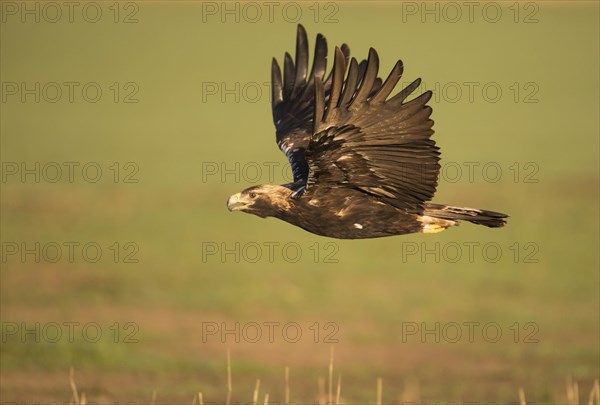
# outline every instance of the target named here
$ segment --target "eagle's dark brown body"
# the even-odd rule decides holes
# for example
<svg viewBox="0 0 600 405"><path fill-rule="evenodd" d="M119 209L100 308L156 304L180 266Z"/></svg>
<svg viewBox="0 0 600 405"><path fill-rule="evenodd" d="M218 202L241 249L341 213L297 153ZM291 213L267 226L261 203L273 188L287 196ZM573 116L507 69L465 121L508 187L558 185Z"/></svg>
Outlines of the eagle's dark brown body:
<svg viewBox="0 0 600 405"><path fill-rule="evenodd" d="M293 183L282 185L261 185L251 187L228 198L228 208L264 217L275 217L319 235L344 239L371 238L419 232L435 233L457 224L460 219L494 228L504 226L506 215L490 211L428 203L435 193L440 168L438 147L431 138L433 122L430 118L432 110L427 104L431 97L430 90L408 101L408 97L420 84L419 78L395 95L390 96L403 73L403 63L398 61L385 81L378 77L379 60L376 51L371 48L368 60L360 62L349 56L350 50L345 44L335 49L333 69L326 79L327 43L322 34L317 36L312 68L308 73L308 42L304 27L298 25L295 62L286 52L283 72L275 59L272 65L272 100L277 144L289 159L294 177Z"/></svg>
<svg viewBox="0 0 600 405"><path fill-rule="evenodd" d="M251 202L245 205L244 211L261 217L274 217L318 235L341 239L363 239L406 234L419 232L430 233L437 233L450 226L458 225L459 219L492 227L504 226L504 214L470 208L448 206L437 204L427 204L415 211L399 209L361 191L345 188L334 188L319 197L304 194L300 196L288 185L260 185L251 187L231 197L227 204L230 208L245 197Z"/></svg>
<svg viewBox="0 0 600 405"><path fill-rule="evenodd" d="M290 210L282 211L277 217L292 224L319 235L342 239L355 239L372 238L412 233L421 231L421 224L416 219L417 215L400 210L360 191L344 189L333 189L321 197L290 199L292 206Z"/></svg>

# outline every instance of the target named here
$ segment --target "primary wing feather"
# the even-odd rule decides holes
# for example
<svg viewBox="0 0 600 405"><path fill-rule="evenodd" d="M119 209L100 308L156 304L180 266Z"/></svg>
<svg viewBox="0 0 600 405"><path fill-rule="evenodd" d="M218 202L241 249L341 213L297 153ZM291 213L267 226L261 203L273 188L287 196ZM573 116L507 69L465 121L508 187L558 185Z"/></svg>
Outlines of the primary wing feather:
<svg viewBox="0 0 600 405"><path fill-rule="evenodd" d="M420 80L413 82L393 97L388 98L403 74L402 62L398 61L383 84L377 76L379 65L378 55L374 49L370 49L368 60L364 69L352 59L347 77L344 81L347 62L341 50L336 48L333 71L333 82L330 96L325 98L325 87L316 79L313 135L306 150L309 174L306 192L312 194L324 189L334 187L349 187L371 194L396 207L416 212L422 209L423 203L431 199L436 189L439 170L439 153L434 141L430 139L432 133L431 107L426 105L432 94L428 91L406 103L406 98L418 87Z"/></svg>
<svg viewBox="0 0 600 405"><path fill-rule="evenodd" d="M326 68L327 45L324 37L320 35L317 38L312 69L310 76L307 81L308 61L308 43L306 33L303 27L299 24L297 35L295 64L290 55L286 53L284 59L284 74L282 78L280 66L275 58L272 62L272 105L273 117L276 129L276 140L279 147L287 156L291 166L295 182L307 177L308 167L304 154L312 133L314 109L314 79L323 80Z"/></svg>
<svg viewBox="0 0 600 405"><path fill-rule="evenodd" d="M302 25L298 24L295 61L287 52L284 57L283 73L276 59L273 59L271 71L272 81L272 106L273 118L276 129L276 140L279 147L287 156L293 171L295 183L305 183L308 177L308 166L305 156L305 151L313 134L313 122L315 103L315 81L323 83L325 97L329 97L332 77L325 78L327 63L327 41L321 34L317 35L313 60L310 74L308 74L308 42L306 32ZM345 44L340 48L345 61L349 58L349 48Z"/></svg>

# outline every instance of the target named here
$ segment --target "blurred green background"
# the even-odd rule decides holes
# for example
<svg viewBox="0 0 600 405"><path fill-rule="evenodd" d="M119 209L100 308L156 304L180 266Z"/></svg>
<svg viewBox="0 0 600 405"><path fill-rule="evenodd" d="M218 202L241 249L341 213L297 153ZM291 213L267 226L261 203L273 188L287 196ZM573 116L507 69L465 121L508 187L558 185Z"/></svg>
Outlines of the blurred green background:
<svg viewBox="0 0 600 405"><path fill-rule="evenodd" d="M67 5L58 1L58 10L38 2L3 2L1 30L1 158L2 162L1 401L66 401L71 397L67 373L73 365L77 384L90 400L149 402L155 390L157 402L191 402L195 392L202 391L207 402L226 400L226 351L232 352L233 400L250 401L256 378L272 402L284 400L284 368L290 367L291 400L299 402L322 400L317 379L327 377L330 351L334 347L334 380L341 373L343 402L375 402L377 377L383 378L383 401L517 401L517 388L523 387L529 401L565 403L565 378L578 380L583 402L599 372L599 159L599 10L597 2L474 3L471 15L466 3L314 3L126 2L77 3L70 18ZM405 65L403 85L420 76L436 93L431 103L444 169L435 202L492 209L510 214L509 226L495 230L466 224L437 235L415 235L360 241L343 241L318 237L280 221L227 212L226 197L256 182L284 182L289 176L285 158L275 146L268 87L271 57L294 51L297 21L305 25L312 45L318 31L327 37L330 49L346 41L355 57L365 58L371 45L379 51L383 77L400 57ZM303 336L295 343L278 328L271 343L264 322L298 323ZM256 344L224 332L258 322L263 334ZM502 333L497 342L482 333L482 325L494 324ZM82 336L83 326L98 326L103 335L94 343L94 327ZM479 323L472 340L466 335L471 322ZM459 325L462 334L454 343L452 325ZM77 322L71 340L65 322ZM216 325L220 332L208 336L206 328ZM57 244L63 256L54 261ZM92 263L98 245L103 253ZM66 166L74 167L71 183ZM63 171L55 183L57 164ZM303 255L292 263L296 249ZM266 167L275 166L273 179Z"/></svg>

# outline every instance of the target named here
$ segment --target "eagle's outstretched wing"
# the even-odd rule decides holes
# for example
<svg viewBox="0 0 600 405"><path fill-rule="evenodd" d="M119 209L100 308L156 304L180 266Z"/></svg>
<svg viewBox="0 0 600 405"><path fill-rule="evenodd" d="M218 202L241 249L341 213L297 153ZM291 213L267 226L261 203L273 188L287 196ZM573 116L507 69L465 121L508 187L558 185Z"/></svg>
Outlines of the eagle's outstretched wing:
<svg viewBox="0 0 600 405"><path fill-rule="evenodd" d="M309 175L305 193L311 194L333 187L346 187L353 188L378 197L383 201L396 207L413 211L420 211L424 202L428 201L434 194L440 169L438 149L431 138L433 122L429 117L433 109L426 105L432 95L430 91L424 93L410 101L404 101L420 84L419 78L388 100L403 71L402 61L398 61L384 83L374 90L379 66L378 55L374 49L370 49L366 71L361 74L356 60L352 58L346 79L346 58L340 49L336 49L329 97L325 95L325 87L317 76L315 83L315 104L313 122L313 135L306 150L306 157L309 167Z"/></svg>
<svg viewBox="0 0 600 405"><path fill-rule="evenodd" d="M287 51L284 58L283 78L280 66L274 57L272 64L272 104L273 118L276 129L276 140L279 147L288 157L293 173L295 183L305 183L308 177L308 165L305 158L305 151L313 134L314 123L313 122L315 102L315 84L317 80L322 83L324 98L328 99L331 87L332 75L324 79L327 65L327 41L321 34L317 35L311 72L308 74L308 43L306 31L302 25L298 25L297 31L296 52L295 62ZM344 43L339 51L346 64L349 59L350 50ZM365 60L359 64L359 71L364 72L367 64ZM381 86L381 79L377 78L373 87Z"/></svg>
<svg viewBox="0 0 600 405"><path fill-rule="evenodd" d="M272 91L272 106L273 118L276 129L276 140L279 147L288 158L293 172L294 182L305 181L308 174L308 166L304 156L306 148L312 135L314 110L314 87L315 79L319 79L323 84L324 92L330 85L330 79L324 80L327 62L327 42L321 34L317 35L312 70L308 75L308 42L306 32L302 25L298 25L297 34L295 64L289 53L285 52L283 80L281 70L277 60L273 58L271 71ZM344 46L344 50L348 48Z"/></svg>

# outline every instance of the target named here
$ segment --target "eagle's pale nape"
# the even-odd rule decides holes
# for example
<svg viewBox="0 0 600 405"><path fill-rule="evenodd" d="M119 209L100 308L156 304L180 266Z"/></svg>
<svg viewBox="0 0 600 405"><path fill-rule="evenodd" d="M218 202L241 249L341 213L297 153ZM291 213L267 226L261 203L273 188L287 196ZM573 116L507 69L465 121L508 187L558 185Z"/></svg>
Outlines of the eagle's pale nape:
<svg viewBox="0 0 600 405"><path fill-rule="evenodd" d="M371 47L367 60L358 61L352 57L346 44L335 48L333 68L326 78L327 42L321 34L317 34L312 66L309 74L307 35L303 26L298 24L295 60L287 52L284 57L283 73L276 59L272 60L272 108L278 146L287 156L293 172L293 182L285 185L260 185L251 187L231 196L227 203L229 210L246 212L262 217L275 217L319 235L343 239L371 238L420 232L436 233L465 221L490 227L504 227L506 214L485 210L429 203L436 190L440 168L439 149L431 138L433 132L432 109L427 104L431 97L430 90L408 101L406 100L420 85L419 78L391 97L389 97L403 74L403 63L399 59L385 81L378 77L379 61L377 52Z"/></svg>

